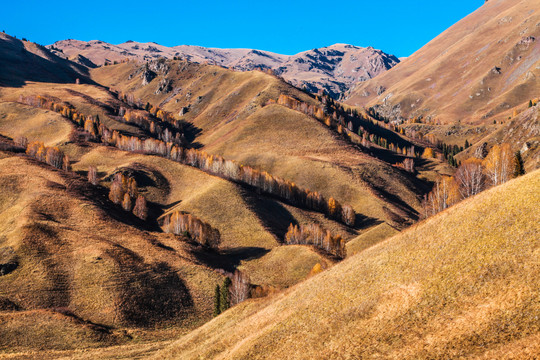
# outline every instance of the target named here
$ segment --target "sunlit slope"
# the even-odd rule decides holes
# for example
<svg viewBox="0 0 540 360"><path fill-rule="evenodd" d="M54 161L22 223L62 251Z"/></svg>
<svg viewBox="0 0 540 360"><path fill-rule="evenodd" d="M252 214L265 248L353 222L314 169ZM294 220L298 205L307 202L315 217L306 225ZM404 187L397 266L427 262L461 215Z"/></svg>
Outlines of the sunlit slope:
<svg viewBox="0 0 540 360"><path fill-rule="evenodd" d="M482 124L505 121L511 116L515 107L520 108L530 100L537 97L540 86L540 41L539 12L540 0L491 0L484 3L480 8L451 27L395 67L375 78L358 84L347 102L353 105L382 105L383 113L391 117L429 116L445 124L467 123Z"/></svg>
<svg viewBox="0 0 540 360"><path fill-rule="evenodd" d="M282 294L260 301L250 301L229 311L182 338L154 358L185 359L205 358L224 359L400 358L419 359L443 359L469 357L499 358L503 357L532 358L539 355L540 309L540 216L536 208L540 200L540 170L467 200L389 239L354 256Z"/></svg>
<svg viewBox="0 0 540 360"><path fill-rule="evenodd" d="M299 112L291 110L279 105L267 105L269 100L276 100L280 94L288 94L309 104L320 105L317 100L276 78L261 72L235 72L215 66L192 64L179 61L157 61L145 65L132 62L93 69L92 74L94 80L164 108L193 123L201 132L195 139L208 153L217 154L265 170L273 174L293 181L302 187L321 192L326 198L334 197L342 203L351 204L358 213L374 221L406 221L415 217L420 205L416 195L417 183L404 173L354 148L339 138L322 123ZM144 75L151 72L156 76L149 82L143 85ZM376 191L384 188L391 196Z"/></svg>
<svg viewBox="0 0 540 360"><path fill-rule="evenodd" d="M39 94L70 104L85 114L97 114L108 127L141 136L141 132L137 127L117 121L115 109L123 104L104 88L90 85L32 83L21 88L3 89L1 98L7 102L0 102L0 109L6 109L4 116L0 115L0 127L3 135L14 138L23 135L30 141L44 141L49 145L58 145L71 158L73 170L85 176L89 166L95 166L104 185L108 186L112 174L118 170L134 172L139 184L139 189L153 205L155 217L174 210L189 212L218 229L222 236L222 248L226 250L226 260L204 259L213 267L224 267L232 272L232 264L258 257L280 244L289 224L298 222L307 223L317 220L326 228L346 236L355 236L355 231L328 219L320 214L299 209L282 203L275 199L263 197L236 184L205 173L191 167L158 157L126 152L96 144L72 142L70 135L75 126L55 112L18 103L19 96L29 96ZM252 266L253 274L257 279L264 279L262 268ZM300 272L295 281L308 275L308 269ZM300 264L299 269L305 269L304 265ZM314 253L314 258L321 257Z"/></svg>

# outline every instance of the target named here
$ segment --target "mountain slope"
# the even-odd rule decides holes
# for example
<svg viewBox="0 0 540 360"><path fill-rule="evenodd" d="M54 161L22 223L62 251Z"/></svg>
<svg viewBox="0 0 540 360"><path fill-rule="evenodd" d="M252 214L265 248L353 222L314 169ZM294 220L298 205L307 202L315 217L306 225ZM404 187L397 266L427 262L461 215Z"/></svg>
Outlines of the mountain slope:
<svg viewBox="0 0 540 360"><path fill-rule="evenodd" d="M223 156L293 181L298 185L320 192L328 198L332 196L342 203L349 203L360 215L367 217L368 223L379 220L392 222L401 217L405 223L415 216L420 203L415 192L420 185L414 178L395 168L366 154L339 138L322 123L301 113L276 104L268 104L268 100L276 100L280 94L290 95L309 104L320 105L315 99L272 76L261 72L235 72L218 67L177 61L156 60L144 66L133 62L93 69L90 73L95 81L155 104L193 124L199 131L195 140L206 152ZM383 189L388 192L389 196L380 196L374 189ZM152 71L151 81L147 82L141 77Z"/></svg>
<svg viewBox="0 0 540 360"><path fill-rule="evenodd" d="M71 173L60 171L37 161L8 153L0 152L0 262L2 269L0 280L0 303L13 305L7 308L0 307L2 341L1 351L7 348L77 348L78 331L92 330L92 324L108 331L101 331L103 337L116 337L118 328L162 326L166 324L191 328L209 315L212 307L211 295L215 284L221 280L221 276L199 262L193 254L193 246L168 234L161 233L125 214L109 202L104 188L91 186L87 181ZM55 328L58 336L75 337L75 342L43 344L39 334L44 329L66 322L73 324ZM17 341L17 331L27 331L24 341ZM34 318L33 322L23 326L25 317ZM130 339L120 335L122 343ZM55 315L50 312L69 315Z"/></svg>
<svg viewBox="0 0 540 360"><path fill-rule="evenodd" d="M28 81L33 81L57 83L62 82L75 83L78 78L82 82L91 82L88 78L88 68L66 60L53 54L46 48L31 42L19 40L4 33L0 33L0 86L21 86Z"/></svg>
<svg viewBox="0 0 540 360"><path fill-rule="evenodd" d="M386 54L371 47L363 48L345 44L336 44L331 46L307 51L292 56L285 62L275 69L276 74L282 76L285 80L298 87L305 88L312 93L316 93L322 89L337 99L354 84L368 80L390 69L400 62L395 56Z"/></svg>
<svg viewBox="0 0 540 360"><path fill-rule="evenodd" d="M467 357L482 358L533 358L539 355L540 323L540 269L538 265L540 246L540 218L536 208L539 201L540 171L536 171L467 200L353 257L283 293L261 301L249 301L229 311L187 335L155 357L162 359L193 359L197 358L242 359L286 358L291 359L332 358L370 358L447 359Z"/></svg>
<svg viewBox="0 0 540 360"><path fill-rule="evenodd" d="M451 27L391 70L371 80L359 84L348 95L348 104L362 106L376 106L379 112L386 117L397 120L422 117L435 123L447 124L458 122L476 125L505 121L512 116L513 109L524 105L537 96L540 85L540 0L497 0L487 2L476 11Z"/></svg>
<svg viewBox="0 0 540 360"><path fill-rule="evenodd" d="M83 56L82 64L86 58L94 64L100 65L128 59L135 59L141 61L149 61L164 57L170 59L177 57L191 62L212 64L242 71L248 71L258 69L271 69L295 86L305 87L312 92L323 90L337 98L354 84L372 78L396 65L399 61L396 57L370 47L364 48L343 44L339 44L307 51L291 56L278 54L266 51L247 49L223 49L184 45L168 47L153 43L141 43L130 41L116 45L97 40L87 42L69 39L56 42L48 47L60 56L73 58L78 55Z"/></svg>

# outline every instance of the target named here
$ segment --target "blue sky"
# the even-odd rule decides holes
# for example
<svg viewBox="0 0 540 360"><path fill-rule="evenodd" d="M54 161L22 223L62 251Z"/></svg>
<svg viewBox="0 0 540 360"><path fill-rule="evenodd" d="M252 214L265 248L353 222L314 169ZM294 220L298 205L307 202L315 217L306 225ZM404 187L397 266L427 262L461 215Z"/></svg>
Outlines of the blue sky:
<svg viewBox="0 0 540 360"><path fill-rule="evenodd" d="M10 34L46 45L62 39L71 38L82 40L101 40L115 44L130 40L143 42L152 41L168 46L185 44L225 48L254 48L285 54L291 54L336 43L347 43L359 46L372 46L397 56L408 56L453 24L482 5L484 0L425 1L421 0L406 1L402 0L370 1L359 0L331 1L257 1L233 0L227 1L203 0L181 1L146 1L134 0L126 2L96 0L92 1L15 1L4 1L0 15L0 29Z"/></svg>

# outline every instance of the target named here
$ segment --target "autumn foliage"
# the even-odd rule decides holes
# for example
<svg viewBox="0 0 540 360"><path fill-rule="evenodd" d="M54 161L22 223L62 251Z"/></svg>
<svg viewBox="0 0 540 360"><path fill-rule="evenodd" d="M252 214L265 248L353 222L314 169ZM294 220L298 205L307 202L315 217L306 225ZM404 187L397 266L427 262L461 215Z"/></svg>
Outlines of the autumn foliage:
<svg viewBox="0 0 540 360"><path fill-rule="evenodd" d="M40 96L21 97L20 101L26 104L50 109L58 112L85 130L93 139L126 151L162 156L175 161L198 168L204 171L226 179L252 186L263 192L277 197L297 206L324 213L330 217L350 225L354 223L352 209L349 207L345 218L341 211L341 204L335 199L326 200L320 193L299 187L293 182L276 177L266 172L249 167L216 155L210 155L204 152L190 148L186 148L173 141L164 141L150 137L144 138L125 135L116 130L111 130L99 121L99 117L86 116L67 106L55 103ZM124 193L117 196L118 190L116 185L113 196L115 204L122 204ZM168 121L172 121L164 111L156 110L156 116L160 116Z"/></svg>
<svg viewBox="0 0 540 360"><path fill-rule="evenodd" d="M340 235L335 236L317 224L301 225L300 226L291 224L290 225L284 239L285 244L292 245L296 244L303 245L311 245L328 253L329 254L341 259L346 257L346 253L345 242Z"/></svg>
<svg viewBox="0 0 540 360"><path fill-rule="evenodd" d="M221 239L219 231L201 220L190 214L186 214L176 211L171 214L164 217L163 222L163 229L165 232L180 235L188 235L200 244L207 247L217 249L221 241Z"/></svg>
<svg viewBox="0 0 540 360"><path fill-rule="evenodd" d="M34 141L27 145L26 153L31 156L42 162L44 162L59 169L70 170L69 159L63 152L56 147L47 147L41 142Z"/></svg>
<svg viewBox="0 0 540 360"><path fill-rule="evenodd" d="M143 196L138 194L137 184L134 178L126 176L120 172L118 172L114 175L109 192L109 199L114 203L121 206L125 211L129 212L133 211L133 214L143 220L146 220L148 211L146 200Z"/></svg>
<svg viewBox="0 0 540 360"><path fill-rule="evenodd" d="M430 216L435 214L464 199L477 194L491 186L496 186L506 182L516 175L515 173L516 163L520 161L520 156L512 154L509 144L502 144L493 146L484 160L474 158L470 158L464 161L460 164L453 177L444 176L436 182L431 192L427 194L424 200L424 216Z"/></svg>
<svg viewBox="0 0 540 360"><path fill-rule="evenodd" d="M88 180L92 185L96 185L98 184L97 173L97 168L94 166L90 166L88 172Z"/></svg>

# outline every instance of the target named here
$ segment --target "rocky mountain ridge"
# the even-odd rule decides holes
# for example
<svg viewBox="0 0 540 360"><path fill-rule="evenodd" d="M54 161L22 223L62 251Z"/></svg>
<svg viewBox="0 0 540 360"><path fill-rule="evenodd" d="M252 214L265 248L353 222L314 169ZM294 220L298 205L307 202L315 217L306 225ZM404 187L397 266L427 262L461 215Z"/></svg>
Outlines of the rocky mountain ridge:
<svg viewBox="0 0 540 360"><path fill-rule="evenodd" d="M159 58L181 58L192 62L213 64L240 71L249 71L257 69L271 70L295 86L307 89L312 92L323 90L337 98L347 91L356 83L368 80L389 69L399 63L399 59L382 51L370 47L364 48L346 44L337 44L307 51L290 56L261 50L247 49L223 49L184 45L169 47L153 43L142 43L130 41L116 45L97 40L83 41L69 39L56 42L48 47L56 54L90 67L131 59L146 61Z"/></svg>

